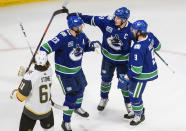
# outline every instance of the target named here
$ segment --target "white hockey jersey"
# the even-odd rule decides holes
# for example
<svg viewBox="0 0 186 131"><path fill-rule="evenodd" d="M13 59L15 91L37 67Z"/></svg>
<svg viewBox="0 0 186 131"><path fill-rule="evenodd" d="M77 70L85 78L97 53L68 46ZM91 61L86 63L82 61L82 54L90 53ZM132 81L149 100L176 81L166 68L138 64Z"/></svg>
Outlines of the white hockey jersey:
<svg viewBox="0 0 186 131"><path fill-rule="evenodd" d="M25 100L25 104L23 112L28 116L33 119L41 119L46 117L50 114L52 110L51 105L51 93L52 75L52 70L50 67L48 70L44 71L39 71L34 69L29 71L25 74L20 86L16 95L18 99L18 100L23 101Z"/></svg>

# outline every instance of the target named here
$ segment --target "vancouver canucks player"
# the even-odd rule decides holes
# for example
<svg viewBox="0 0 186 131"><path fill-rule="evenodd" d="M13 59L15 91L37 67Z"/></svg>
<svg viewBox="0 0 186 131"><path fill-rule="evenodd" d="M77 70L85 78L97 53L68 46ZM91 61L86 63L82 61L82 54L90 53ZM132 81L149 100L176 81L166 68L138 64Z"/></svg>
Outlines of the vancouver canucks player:
<svg viewBox="0 0 186 131"><path fill-rule="evenodd" d="M61 32L54 38L46 43L43 44L40 48L41 51L45 51L48 54L55 52L55 71L58 79L61 85L63 91L65 95L65 98L64 105L69 107L69 110L64 110L63 115L63 120L62 125L61 125L64 130L65 131L72 131L71 126L70 124L73 111L83 117L88 117L89 115L88 113L81 108L83 97L84 90L87 84L87 82L81 66L83 54L85 52L94 51L97 46L98 48L98 45L99 41L94 41L90 42L88 38L86 36L82 31L83 25L83 21L80 17L76 16L69 16L68 18L67 16L69 30L67 29Z"/></svg>
<svg viewBox="0 0 186 131"><path fill-rule="evenodd" d="M82 18L85 23L95 26L99 27L103 34L102 43L102 55L103 55L101 71L101 80L102 78L101 86L101 90L100 95L101 93L101 99L99 104L97 108L99 111L103 111L108 101L108 98L109 92L111 88L111 84L115 69L117 72L117 76L119 79L119 74L125 74L128 70L128 65L129 51L132 38L133 40L133 35L130 30L131 26L131 24L128 20L128 19L130 15L130 10L125 7L121 7L114 12L114 17L106 16L95 16L83 15L80 13L77 14ZM125 90L121 90L123 95L126 106L131 106L127 104L130 102L129 99L128 91L126 88ZM72 13L72 15L74 14L76 13Z"/></svg>
<svg viewBox="0 0 186 131"><path fill-rule="evenodd" d="M158 39L151 32L147 32L147 23L143 20L138 20L132 24L132 31L135 36L136 40L135 39L134 43L131 48L129 60L129 70L126 75L120 75L120 79L118 84L119 88L123 89L127 88L128 83L129 85L129 97L132 104L132 109L129 113L124 115L124 117L128 119L133 118L133 119L130 123L130 125L137 125L143 121L145 120L144 110L142 96L144 90L148 81L151 81L157 79L158 77L157 65L155 59L154 55L154 51L156 51L160 50L161 46L161 45Z"/></svg>

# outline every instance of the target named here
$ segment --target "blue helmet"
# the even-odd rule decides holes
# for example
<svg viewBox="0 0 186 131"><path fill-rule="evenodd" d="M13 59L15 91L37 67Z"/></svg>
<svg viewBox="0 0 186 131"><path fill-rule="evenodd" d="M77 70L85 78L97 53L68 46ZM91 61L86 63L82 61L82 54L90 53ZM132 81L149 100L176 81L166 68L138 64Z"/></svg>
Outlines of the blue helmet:
<svg viewBox="0 0 186 131"><path fill-rule="evenodd" d="M83 20L78 16L70 16L68 19L68 25L70 29L73 29L73 27L77 27L77 28L81 25L83 24Z"/></svg>
<svg viewBox="0 0 186 131"><path fill-rule="evenodd" d="M147 29L148 25L144 20L138 20L136 21L132 24L132 28L136 30L137 32L140 31L142 32L140 33L144 33L142 34L147 33Z"/></svg>
<svg viewBox="0 0 186 131"><path fill-rule="evenodd" d="M117 9L114 14L116 16L123 19L128 19L130 15L130 9L129 11L126 7L122 7L118 9Z"/></svg>

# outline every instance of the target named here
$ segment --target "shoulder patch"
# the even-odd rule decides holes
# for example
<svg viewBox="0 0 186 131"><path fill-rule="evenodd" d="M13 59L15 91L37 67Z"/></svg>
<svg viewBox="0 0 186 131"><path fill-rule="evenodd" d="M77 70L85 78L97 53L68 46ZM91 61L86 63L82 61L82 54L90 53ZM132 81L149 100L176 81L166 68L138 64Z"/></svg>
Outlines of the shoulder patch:
<svg viewBox="0 0 186 131"><path fill-rule="evenodd" d="M52 40L53 43L56 44L61 40L57 37L54 37Z"/></svg>
<svg viewBox="0 0 186 131"><path fill-rule="evenodd" d="M112 33L113 29L112 27L108 26L107 25L106 30L107 32Z"/></svg>
<svg viewBox="0 0 186 131"><path fill-rule="evenodd" d="M75 42L72 41L68 42L68 47L73 47L74 43Z"/></svg>
<svg viewBox="0 0 186 131"><path fill-rule="evenodd" d="M109 20L112 20L113 18L113 16L107 16L108 21Z"/></svg>
<svg viewBox="0 0 186 131"><path fill-rule="evenodd" d="M140 49L141 47L141 45L140 44L136 44L135 46L134 44L134 49Z"/></svg>
<svg viewBox="0 0 186 131"><path fill-rule="evenodd" d="M60 34L64 37L68 35L64 32L60 32Z"/></svg>

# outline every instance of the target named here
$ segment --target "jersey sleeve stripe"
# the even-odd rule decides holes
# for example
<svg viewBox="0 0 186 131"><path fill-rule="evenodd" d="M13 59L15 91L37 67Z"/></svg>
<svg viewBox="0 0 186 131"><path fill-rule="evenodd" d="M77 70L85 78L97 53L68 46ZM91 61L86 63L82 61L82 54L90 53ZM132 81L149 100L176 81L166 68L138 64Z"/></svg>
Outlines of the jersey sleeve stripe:
<svg viewBox="0 0 186 131"><path fill-rule="evenodd" d="M158 51L161 49L161 43L159 43L158 47L157 47L153 50Z"/></svg>
<svg viewBox="0 0 186 131"><path fill-rule="evenodd" d="M41 46L49 53L53 52L52 51L52 49L48 43L45 43Z"/></svg>
<svg viewBox="0 0 186 131"><path fill-rule="evenodd" d="M134 77L135 79L140 80L146 80L151 79L157 76L158 75L158 71L156 69L155 71L148 73L142 73L139 75Z"/></svg>
<svg viewBox="0 0 186 131"><path fill-rule="evenodd" d="M19 101L23 102L23 101L27 99L27 97L23 95L18 91L17 91L16 95Z"/></svg>

